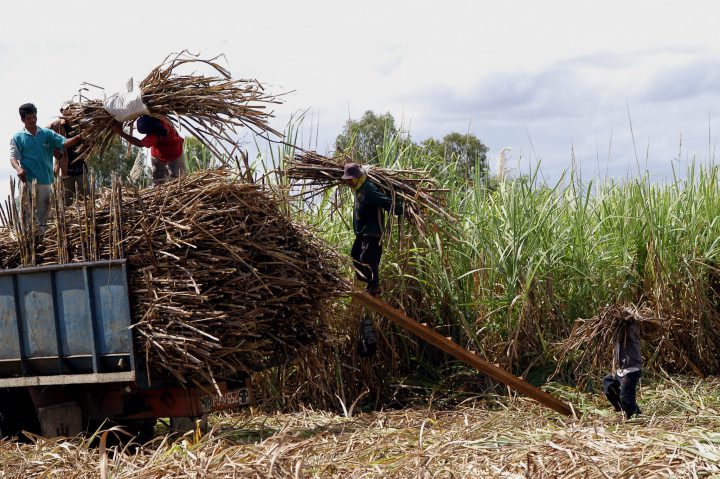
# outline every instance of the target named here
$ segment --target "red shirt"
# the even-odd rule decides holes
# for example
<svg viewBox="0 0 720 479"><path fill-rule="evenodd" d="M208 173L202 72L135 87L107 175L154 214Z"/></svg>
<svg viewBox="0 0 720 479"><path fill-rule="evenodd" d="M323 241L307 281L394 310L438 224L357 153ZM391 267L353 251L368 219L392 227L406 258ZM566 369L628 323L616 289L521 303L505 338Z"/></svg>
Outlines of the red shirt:
<svg viewBox="0 0 720 479"><path fill-rule="evenodd" d="M154 134L147 134L141 141L143 146L151 149L151 156L163 163L168 163L177 159L182 155L184 139L177 132L171 123L164 119L160 119L167 133L166 137L161 137Z"/></svg>

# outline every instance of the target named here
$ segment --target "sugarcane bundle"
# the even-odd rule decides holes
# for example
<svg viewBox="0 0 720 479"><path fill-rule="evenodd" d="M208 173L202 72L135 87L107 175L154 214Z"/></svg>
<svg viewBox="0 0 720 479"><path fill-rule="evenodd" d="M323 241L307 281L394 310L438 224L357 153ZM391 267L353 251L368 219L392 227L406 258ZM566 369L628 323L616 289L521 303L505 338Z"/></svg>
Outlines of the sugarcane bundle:
<svg viewBox="0 0 720 479"><path fill-rule="evenodd" d="M201 382L258 370L286 362L326 335L325 321L334 305L335 296L347 288L338 276L337 257L309 231L283 214L272 196L251 184L237 181L223 172L211 171L185 176L153 189L123 189L118 181L109 189L97 192L95 201L81 201L61 211L37 247L37 264L128 258L134 329L152 377L170 373L180 380Z"/></svg>
<svg viewBox="0 0 720 479"><path fill-rule="evenodd" d="M228 70L213 59L207 60L197 58L185 52L167 59L149 73L147 77L139 83L142 101L150 115L175 117L181 126L203 143L220 161L228 161L236 151L238 128L246 127L258 134L280 135L267 123L273 114L269 107L280 102L277 96L267 93L257 80L232 79ZM82 99L83 101L70 103L64 111L64 117L75 130L82 140L78 149L81 159L95 155L102 155L114 136L112 126L116 119L106 110L103 100ZM212 75L182 74L176 70L186 66L210 68Z"/></svg>
<svg viewBox="0 0 720 479"><path fill-rule="evenodd" d="M436 182L425 170L407 169L397 170L374 167L365 167L367 176L387 195L393 200L391 210L395 210L394 203L401 200L403 206L404 216L416 230L422 234L427 233L429 227L438 219L445 222L445 227L453 227L455 219L444 207L444 190L438 187ZM321 194L341 184L345 165L349 160L345 155L340 154L330 158L311 151L305 151L285 159L286 165L284 173L294 183L291 195L311 198Z"/></svg>
<svg viewBox="0 0 720 479"><path fill-rule="evenodd" d="M16 267L20 264L19 257L19 249L9 228L5 227L0 227L0 268L3 269Z"/></svg>
<svg viewBox="0 0 720 479"><path fill-rule="evenodd" d="M609 371L613 366L613 353L617 339L624 331L627 324L632 322L637 325L643 347L643 356L647 364L671 372L696 374L702 376L718 367L716 353L720 348L718 335L699 334L700 328L696 317L691 316L683 317L665 315L646 305L616 304L604 308L595 316L589 319L577 319L568 338L555 346L558 357L558 368L556 372L570 363L574 364L574 375L585 380L589 374L599 375L604 371Z"/></svg>
<svg viewBox="0 0 720 479"><path fill-rule="evenodd" d="M11 225L19 223L19 220L12 217L13 213L18 210L15 205L13 196L9 196L2 206L0 206L0 269L14 268L20 265L20 249ZM14 195L14 180L11 179L11 183Z"/></svg>

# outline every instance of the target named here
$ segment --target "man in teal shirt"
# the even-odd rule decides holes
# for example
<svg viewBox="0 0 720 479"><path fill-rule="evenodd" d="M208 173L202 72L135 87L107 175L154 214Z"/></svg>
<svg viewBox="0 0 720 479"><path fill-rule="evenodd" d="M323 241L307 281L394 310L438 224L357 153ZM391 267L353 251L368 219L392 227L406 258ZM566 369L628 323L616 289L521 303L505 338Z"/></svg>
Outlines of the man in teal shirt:
<svg viewBox="0 0 720 479"><path fill-rule="evenodd" d="M21 202L25 224L29 226L33 211L40 234L45 231L51 196L51 190L54 177L53 164L53 151L73 146L78 140L79 136L69 140L49 129L42 128L37 126L37 109L33 104L27 103L20 106L19 111L24 128L13 136L10 146L11 164L16 171L21 183Z"/></svg>

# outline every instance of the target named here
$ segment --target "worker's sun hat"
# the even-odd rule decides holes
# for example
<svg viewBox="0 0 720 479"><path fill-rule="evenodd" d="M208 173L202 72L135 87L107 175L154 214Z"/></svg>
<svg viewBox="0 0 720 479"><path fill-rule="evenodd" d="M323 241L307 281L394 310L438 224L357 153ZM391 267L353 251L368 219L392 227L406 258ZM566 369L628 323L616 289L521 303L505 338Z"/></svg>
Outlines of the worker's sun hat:
<svg viewBox="0 0 720 479"><path fill-rule="evenodd" d="M356 163L348 163L344 165L344 173L341 179L345 180L350 179L354 179L361 178L365 174L364 170L362 166Z"/></svg>
<svg viewBox="0 0 720 479"><path fill-rule="evenodd" d="M142 134L158 134L163 135L167 134L164 127L159 119L148 115L141 115L137 120L136 124L138 132Z"/></svg>

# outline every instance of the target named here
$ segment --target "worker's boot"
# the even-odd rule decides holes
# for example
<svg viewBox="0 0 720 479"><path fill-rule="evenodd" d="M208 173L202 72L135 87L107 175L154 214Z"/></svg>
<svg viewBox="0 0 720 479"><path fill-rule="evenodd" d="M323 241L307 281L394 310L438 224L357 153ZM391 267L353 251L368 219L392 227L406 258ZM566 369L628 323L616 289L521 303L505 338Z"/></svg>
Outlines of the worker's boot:
<svg viewBox="0 0 720 479"><path fill-rule="evenodd" d="M381 290L380 286L368 286L366 290L367 290L368 294L379 299L381 294Z"/></svg>
<svg viewBox="0 0 720 479"><path fill-rule="evenodd" d="M373 324L369 318L364 318L361 323L360 336L358 346L358 354L362 357L369 357L374 355L377 347L377 341Z"/></svg>

